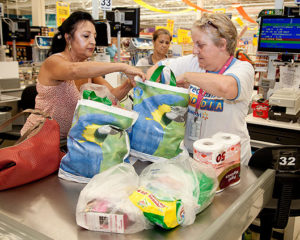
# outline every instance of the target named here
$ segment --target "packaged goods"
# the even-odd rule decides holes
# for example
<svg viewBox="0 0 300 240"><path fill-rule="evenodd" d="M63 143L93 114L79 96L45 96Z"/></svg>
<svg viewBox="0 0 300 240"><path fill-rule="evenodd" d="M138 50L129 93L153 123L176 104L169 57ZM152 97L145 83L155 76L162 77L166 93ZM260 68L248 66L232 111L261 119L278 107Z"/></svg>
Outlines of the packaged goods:
<svg viewBox="0 0 300 240"><path fill-rule="evenodd" d="M189 158L180 158L176 159L168 159L163 162L153 163L144 169L140 175L140 189L130 196L130 200L143 211L145 216L149 221L166 229L170 229L179 225L186 226L193 223L197 214L204 210L212 201L214 197L217 185L217 181L213 169L205 170L207 167L201 168L197 165L193 168L194 162Z"/></svg>
<svg viewBox="0 0 300 240"><path fill-rule="evenodd" d="M241 152L240 137L236 135L227 133L220 132L209 138L205 138L195 141L193 145L194 149L193 157L196 162L202 164L208 165L213 167L217 176L218 180L218 187L217 192L223 191L227 187L236 184L240 181L240 158Z"/></svg>
<svg viewBox="0 0 300 240"><path fill-rule="evenodd" d="M142 213L129 199L129 195L138 189L138 184L139 178L131 164L125 163L121 163L103 172L94 176L81 192L79 197L76 209L76 221L78 225L88 230L119 233L125 233L125 234L138 232L151 227L150 223L145 218Z"/></svg>
<svg viewBox="0 0 300 240"><path fill-rule="evenodd" d="M165 229L170 229L175 227L183 223L185 214L182 202L179 200L171 198L162 199L160 195L160 197L141 187L132 194L131 194L129 198L133 204L143 211L144 215L150 222L160 226Z"/></svg>

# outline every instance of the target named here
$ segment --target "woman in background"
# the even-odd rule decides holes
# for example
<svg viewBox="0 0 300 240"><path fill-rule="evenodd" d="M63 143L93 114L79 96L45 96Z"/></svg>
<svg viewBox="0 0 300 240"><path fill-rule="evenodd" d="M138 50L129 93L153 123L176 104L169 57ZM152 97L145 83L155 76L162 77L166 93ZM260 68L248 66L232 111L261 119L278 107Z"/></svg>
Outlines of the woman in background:
<svg viewBox="0 0 300 240"><path fill-rule="evenodd" d="M185 137L184 143L191 154L193 151L193 142L198 139L210 137L219 132L224 132L238 135L241 139L241 163L247 164L251 156L250 139L245 118L247 116L254 83L254 70L252 66L249 62L239 60L233 57L237 43L237 31L231 20L224 14L219 13L209 14L205 14L192 25L193 55L189 55L172 59L163 60L148 70L147 75L148 79L159 65L167 65L174 73L177 79L177 85L190 89L190 98Z"/></svg>
<svg viewBox="0 0 300 240"><path fill-rule="evenodd" d="M153 53L146 57L142 58L137 62L136 66L147 66L156 64L158 62L163 59L167 58L167 54L172 40L172 37L169 31L161 28L162 29L157 29L153 34Z"/></svg>
<svg viewBox="0 0 300 240"><path fill-rule="evenodd" d="M118 50L116 46L117 44L117 38L113 37L111 38L111 42L107 48L106 46L106 52L110 57L110 61L113 62L114 62L114 59L117 53L117 49Z"/></svg>
<svg viewBox="0 0 300 240"><path fill-rule="evenodd" d="M60 136L62 139L66 138L72 122L73 116L79 96L79 92L74 81L78 81L82 79L90 79L92 82L107 86L110 91L119 99L122 99L135 84L134 77L137 75L145 79L145 75L141 70L123 63L107 63L87 61L88 58L92 56L95 48L95 42L96 33L94 21L92 17L89 13L79 11L71 14L58 29L58 33L53 37L51 49L50 50L51 56L44 61L40 69L36 87L38 94L36 98L35 108L47 113L59 123L60 129ZM125 82L120 87L114 88L100 76L113 72L122 72L126 74L129 79ZM28 118L24 126L21 131L21 136L41 119L39 116L32 114Z"/></svg>

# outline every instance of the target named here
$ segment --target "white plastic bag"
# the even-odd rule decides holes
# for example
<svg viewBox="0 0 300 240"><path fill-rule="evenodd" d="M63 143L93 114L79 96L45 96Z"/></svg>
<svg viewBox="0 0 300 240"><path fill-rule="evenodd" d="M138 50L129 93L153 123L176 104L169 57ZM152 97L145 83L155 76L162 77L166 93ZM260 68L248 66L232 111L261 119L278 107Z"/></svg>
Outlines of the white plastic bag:
<svg viewBox="0 0 300 240"><path fill-rule="evenodd" d="M198 165L189 157L183 157L158 163L154 163L148 166L141 172L140 177L139 189L129 196L130 200L143 211L146 218L154 224L158 225L166 229L170 229L179 225L186 226L194 223L196 215L205 209L212 201L215 195L217 184L217 179L212 168L206 166Z"/></svg>
<svg viewBox="0 0 300 240"><path fill-rule="evenodd" d="M138 188L138 184L139 178L134 169L133 166L127 163L121 163L101 173L94 176L81 192L78 201L76 211L76 223L80 226L88 230L121 233L126 233L126 234L138 232L151 227L149 223L138 208L132 204L128 197L133 192Z"/></svg>
<svg viewBox="0 0 300 240"><path fill-rule="evenodd" d="M144 201L139 195L129 197L134 202L136 206L141 206L141 202L154 198L154 203L158 200L161 204L156 204L158 207L163 206L167 206L167 208L156 209L155 203L150 209L147 205L142 209L146 217L153 223L167 229L172 228L179 224L183 226L189 225L193 223L195 219L197 206L197 202L200 192L198 188L198 180L189 162L188 158L176 158L178 159L167 160L163 162L154 163L146 167L140 174L140 190L149 193L147 198L146 196ZM169 214L171 210L173 213ZM163 213L159 212L166 211Z"/></svg>
<svg viewBox="0 0 300 240"><path fill-rule="evenodd" d="M193 159L189 157L189 161L191 165L191 166L194 171L198 181L199 196L198 197L196 212L197 214L201 212L212 203L213 200L218 186L218 180L214 168L210 166L205 164L201 164Z"/></svg>

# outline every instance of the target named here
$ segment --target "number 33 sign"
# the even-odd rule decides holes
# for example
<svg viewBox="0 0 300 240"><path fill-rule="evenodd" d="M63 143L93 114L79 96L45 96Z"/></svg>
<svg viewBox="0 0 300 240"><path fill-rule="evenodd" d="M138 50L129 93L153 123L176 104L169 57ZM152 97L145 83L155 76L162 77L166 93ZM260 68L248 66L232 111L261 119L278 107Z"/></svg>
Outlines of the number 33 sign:
<svg viewBox="0 0 300 240"><path fill-rule="evenodd" d="M112 0L100 0L101 11L102 10L107 11L111 11L112 9Z"/></svg>

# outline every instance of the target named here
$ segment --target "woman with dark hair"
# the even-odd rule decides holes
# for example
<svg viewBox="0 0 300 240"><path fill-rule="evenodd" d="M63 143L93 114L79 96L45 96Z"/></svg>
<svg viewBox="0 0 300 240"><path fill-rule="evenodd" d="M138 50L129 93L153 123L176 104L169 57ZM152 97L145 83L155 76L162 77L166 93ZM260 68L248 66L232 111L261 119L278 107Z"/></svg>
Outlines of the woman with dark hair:
<svg viewBox="0 0 300 240"><path fill-rule="evenodd" d="M172 40L172 36L168 30L161 28L155 31L152 36L153 40L153 53L146 57L142 58L137 62L136 66L147 66L156 64L158 62L163 59L167 58L167 54Z"/></svg>
<svg viewBox="0 0 300 240"><path fill-rule="evenodd" d="M118 99L122 99L128 92L131 88L135 86L134 76L137 75L145 79L145 75L141 70L123 63L107 63L86 61L93 54L95 47L95 42L96 33L94 21L92 17L89 13L79 11L71 14L58 29L58 33L54 36L50 52L51 55L44 61L40 69L36 87L38 93L36 100L35 108L47 113L59 123L60 127L60 134L61 138L66 138L72 122L74 112L79 96L79 92L74 82L84 79L89 79L94 83L105 85ZM126 74L128 78L121 86L114 88L100 76L113 72L122 72ZM39 116L31 114L28 118L24 126L21 131L22 135L39 120Z"/></svg>

